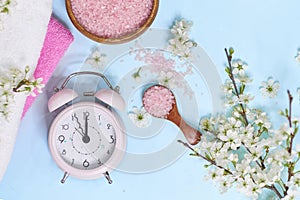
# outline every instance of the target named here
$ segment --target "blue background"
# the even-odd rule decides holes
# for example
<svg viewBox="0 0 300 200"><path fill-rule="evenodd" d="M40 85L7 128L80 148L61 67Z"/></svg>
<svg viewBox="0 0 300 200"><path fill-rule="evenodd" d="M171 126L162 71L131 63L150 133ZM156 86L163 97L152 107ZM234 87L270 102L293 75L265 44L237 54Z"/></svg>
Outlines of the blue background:
<svg viewBox="0 0 300 200"><path fill-rule="evenodd" d="M300 85L299 75L300 67L294 58L300 45L300 28L299 24L300 16L300 2L296 0L283 1L277 0L246 0L242 1L234 0L220 1L212 0L208 1L200 0L162 0L160 4L158 14L152 26L156 28L170 28L175 18L183 18L194 21L194 25L191 32L191 38L197 42L206 52L216 65L221 77L225 79L224 66L226 59L223 48L233 46L236 51L236 56L248 62L250 74L255 78L251 90L256 91L261 82L271 76L281 83L280 98L276 99L273 105L270 100L257 96L256 101L257 105L264 105L266 109L270 111L271 116L275 116L278 110L287 106L286 90L290 89L297 98L296 90ZM58 182L63 175L51 158L47 144L47 125L40 113L46 113L46 102L39 97L22 122L10 164L4 178L0 184L0 199L8 200L51 199L142 199L146 200L159 199L171 200L184 199L209 199L213 200L224 199L232 200L247 199L244 195L240 194L233 190L221 195L211 182L204 181L203 177L206 172L203 166L205 162L198 159L189 157L187 153L173 164L166 168L156 172L137 175L114 171L112 175L115 180L112 185L108 185L104 179L89 181L84 181L73 178L69 178L66 184L62 185ZM77 53L75 58L79 61L83 61L90 52L90 47L96 44L78 33L68 19L63 0L53 0L53 11L54 15L70 29L75 36L75 40L65 56ZM300 115L299 100L295 97L295 113ZM280 121L280 118L273 117L274 122Z"/></svg>

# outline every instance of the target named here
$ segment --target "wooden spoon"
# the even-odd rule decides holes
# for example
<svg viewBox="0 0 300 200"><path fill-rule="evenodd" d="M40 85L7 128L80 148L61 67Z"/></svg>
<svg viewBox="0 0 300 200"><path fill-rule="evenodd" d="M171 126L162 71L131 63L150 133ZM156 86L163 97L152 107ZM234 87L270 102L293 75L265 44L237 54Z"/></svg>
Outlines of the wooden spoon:
<svg viewBox="0 0 300 200"><path fill-rule="evenodd" d="M174 98L174 104L173 102L172 107L169 111L167 115L159 117L161 118L164 118L172 122L178 126L181 130L182 132L189 144L194 145L195 145L200 141L201 137L201 133L197 130L193 128L184 121L184 120L179 113L178 110L175 97L171 90L168 88L164 86L160 85L156 85L152 86L146 90L143 96L143 104L148 113L155 117L158 117L155 113L151 113L151 110L146 108L148 108L152 105L147 105L145 94L152 88L154 87L159 88L165 88L169 90L173 96ZM159 104L164 102L158 102Z"/></svg>

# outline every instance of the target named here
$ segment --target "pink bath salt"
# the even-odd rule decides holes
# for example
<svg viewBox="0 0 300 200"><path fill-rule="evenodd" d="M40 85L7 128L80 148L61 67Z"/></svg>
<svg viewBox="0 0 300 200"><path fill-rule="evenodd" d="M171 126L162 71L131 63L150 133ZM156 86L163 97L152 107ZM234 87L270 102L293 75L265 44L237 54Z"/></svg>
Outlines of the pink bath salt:
<svg viewBox="0 0 300 200"><path fill-rule="evenodd" d="M129 34L134 32L144 24L150 15L153 7L153 0L71 0L71 4L73 13L78 22L89 32L95 35L106 38L118 38Z"/></svg>
<svg viewBox="0 0 300 200"><path fill-rule="evenodd" d="M172 92L167 88L163 86L159 86L158 85L154 86L150 87L152 88L147 89L145 93L144 92L143 100L144 108L145 108L147 112L156 117L162 118L166 118L170 111L171 111L172 107L175 102L175 98Z"/></svg>

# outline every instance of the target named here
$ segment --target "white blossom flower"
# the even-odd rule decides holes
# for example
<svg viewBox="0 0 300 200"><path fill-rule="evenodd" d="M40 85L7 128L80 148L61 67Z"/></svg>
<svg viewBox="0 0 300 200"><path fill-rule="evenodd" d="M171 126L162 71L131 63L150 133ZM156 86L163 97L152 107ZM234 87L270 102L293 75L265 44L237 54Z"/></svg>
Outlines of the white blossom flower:
<svg viewBox="0 0 300 200"><path fill-rule="evenodd" d="M241 147L241 140L237 132L232 130L229 130L225 133L227 134L220 134L219 138L223 141L228 143L229 144L231 149L234 150L236 150L240 145Z"/></svg>
<svg viewBox="0 0 300 200"><path fill-rule="evenodd" d="M236 164L236 171L234 173L234 177L238 178L239 177L244 177L254 172L256 170L252 168L250 164L251 162L251 160L249 159L243 159L241 162Z"/></svg>
<svg viewBox="0 0 300 200"><path fill-rule="evenodd" d="M237 179L237 183L236 187L242 192L246 192L250 186L254 185L253 181L250 176L249 174L244 175L246 176L241 176L238 178Z"/></svg>
<svg viewBox="0 0 300 200"><path fill-rule="evenodd" d="M271 78L270 77L267 81L263 81L262 84L261 88L260 86L260 91L263 96L264 97L275 98L277 96L280 86L279 82L277 81L275 81Z"/></svg>
<svg viewBox="0 0 300 200"><path fill-rule="evenodd" d="M206 136L203 136L201 139L200 144L199 142L199 147L198 147L200 150L206 152L204 151L210 152L212 144L211 146L211 142L207 140Z"/></svg>
<svg viewBox="0 0 300 200"><path fill-rule="evenodd" d="M244 157L246 159L247 159L251 160L255 162L256 161L262 156L264 152L262 148L260 147L255 147L253 144L250 148L249 146L248 148L250 152L245 154Z"/></svg>
<svg viewBox="0 0 300 200"><path fill-rule="evenodd" d="M207 146L206 147L207 150L211 153L213 157L216 157L217 154L219 154L223 145L223 143L218 141L212 141L214 142L210 142L206 143ZM203 146L204 147L205 144L204 143Z"/></svg>
<svg viewBox="0 0 300 200"><path fill-rule="evenodd" d="M188 33L192 25L192 22L189 22L183 19L179 20L177 20L171 30L171 32L174 36L175 37L169 40L169 45L167 46L167 50L168 50L175 55L179 56L181 58L189 58L190 56L190 52L192 47L197 45L194 41L190 40Z"/></svg>
<svg viewBox="0 0 300 200"><path fill-rule="evenodd" d="M248 76L246 74L242 74L244 75L241 75L236 78L236 82L239 83L245 84L246 85L252 82L254 80L252 79Z"/></svg>
<svg viewBox="0 0 300 200"><path fill-rule="evenodd" d="M189 21L184 20L186 19L180 19L182 20L177 20L176 19L175 24L172 28L171 31L171 33L176 34L182 34L182 32L185 32L190 31L191 28L193 24L193 22Z"/></svg>
<svg viewBox="0 0 300 200"><path fill-rule="evenodd" d="M46 85L41 82L43 82L43 78L39 78L31 81L33 86L35 90L32 91L35 92L40 93L44 92L42 90L45 86Z"/></svg>
<svg viewBox="0 0 300 200"><path fill-rule="evenodd" d="M264 128L269 129L271 128L271 123L268 118L267 114L264 112L262 112L258 110L256 110L256 120L253 122L257 125Z"/></svg>
<svg viewBox="0 0 300 200"><path fill-rule="evenodd" d="M227 126L224 127L228 128L237 129L241 127L242 126L242 122L236 118L232 117L230 117L229 119L228 117L228 122Z"/></svg>
<svg viewBox="0 0 300 200"><path fill-rule="evenodd" d="M234 181L234 179L229 175L225 176L224 175L221 181L219 181L219 190L221 194L226 192L232 185Z"/></svg>
<svg viewBox="0 0 300 200"><path fill-rule="evenodd" d="M258 186L259 185L252 183L254 184L249 184L245 192L246 195L253 198L253 199L257 199L259 194L262 192L262 188Z"/></svg>
<svg viewBox="0 0 300 200"><path fill-rule="evenodd" d="M234 87L231 81L227 79L225 82L225 83L222 87L224 94L230 97L233 96L233 87Z"/></svg>
<svg viewBox="0 0 300 200"><path fill-rule="evenodd" d="M300 187L300 174L298 173L295 174L295 175L291 177L290 182L291 183L295 186Z"/></svg>
<svg viewBox="0 0 300 200"><path fill-rule="evenodd" d="M209 180L218 181L222 179L224 175L224 169L214 168L216 169L212 169L208 170L207 176L206 174L204 177L205 180Z"/></svg>
<svg viewBox="0 0 300 200"><path fill-rule="evenodd" d="M189 41L184 41L181 37L177 38L175 37L174 39L170 39L169 41L169 45L167 49L175 55L179 56L181 58L189 58L190 56L190 52L191 52L190 48L194 46L194 43L193 43Z"/></svg>
<svg viewBox="0 0 300 200"><path fill-rule="evenodd" d="M213 124L210 119L206 118L205 118L201 120L200 123L200 127L202 130L211 131L213 128Z"/></svg>
<svg viewBox="0 0 300 200"><path fill-rule="evenodd" d="M244 139L247 139L245 140L253 138L254 134L254 129L253 125L249 124L245 127L244 126L240 127L239 131L242 136L242 140L244 141Z"/></svg>
<svg viewBox="0 0 300 200"><path fill-rule="evenodd" d="M218 151L219 152L215 154L215 161L218 166L227 166L230 162L231 164L230 158L229 160L230 155L228 153L228 149L227 147L223 148L223 147Z"/></svg>
<svg viewBox="0 0 300 200"><path fill-rule="evenodd" d="M239 94L238 102L244 104L249 104L251 100L252 101L254 98L254 96L250 94L241 94L240 96Z"/></svg>
<svg viewBox="0 0 300 200"><path fill-rule="evenodd" d="M26 95L30 95L36 96L35 91L39 93L41 93L44 86L44 84L42 84L42 78L33 79L29 80L27 76L30 67L26 66L23 74L19 69L13 68L9 68L8 70L4 71L1 72L0 81L0 122L3 117L6 121L9 121L11 113L11 109L12 107L15 103L14 98L15 100L15 94L20 93L22 93Z"/></svg>
<svg viewBox="0 0 300 200"><path fill-rule="evenodd" d="M245 76L245 71L248 67L248 65L244 62L241 60L234 60L232 63L233 71L231 72L235 75Z"/></svg>
<svg viewBox="0 0 300 200"><path fill-rule="evenodd" d="M254 175L252 176L256 184L258 184L260 188L261 188L265 187L268 183L268 179L266 174L265 171L264 171L260 169L258 169L256 173L252 174Z"/></svg>
<svg viewBox="0 0 300 200"><path fill-rule="evenodd" d="M86 60L85 63L97 69L103 70L104 66L105 68L106 55L101 53L99 49L97 48L95 48L91 54Z"/></svg>
<svg viewBox="0 0 300 200"><path fill-rule="evenodd" d="M160 84L165 86L169 88L174 88L176 84L176 82L173 72L169 72L171 71L167 72L161 71L159 77L157 79L159 83Z"/></svg>
<svg viewBox="0 0 300 200"><path fill-rule="evenodd" d="M224 106L227 108L231 108L237 104L237 98L233 99L235 98L230 98L232 99L227 99L225 102Z"/></svg>
<svg viewBox="0 0 300 200"><path fill-rule="evenodd" d="M150 114L146 112L145 108L143 107L140 109L136 108L138 107L133 107L132 111L128 113L128 115L132 122L139 128L143 128L148 127L151 123L151 119L152 119Z"/></svg>

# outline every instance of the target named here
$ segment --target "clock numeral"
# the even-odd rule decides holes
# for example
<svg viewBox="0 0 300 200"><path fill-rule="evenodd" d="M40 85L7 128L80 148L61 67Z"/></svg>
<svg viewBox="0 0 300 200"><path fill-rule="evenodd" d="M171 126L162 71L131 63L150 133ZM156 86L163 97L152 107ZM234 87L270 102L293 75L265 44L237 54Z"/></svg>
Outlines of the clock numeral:
<svg viewBox="0 0 300 200"><path fill-rule="evenodd" d="M107 124L107 129L109 129L113 126L111 124Z"/></svg>
<svg viewBox="0 0 300 200"><path fill-rule="evenodd" d="M62 155L66 155L67 153L65 149L63 149L62 154Z"/></svg>
<svg viewBox="0 0 300 200"><path fill-rule="evenodd" d="M62 130L68 130L69 128L69 124L63 124L62 126Z"/></svg>
<svg viewBox="0 0 300 200"><path fill-rule="evenodd" d="M87 117L87 120L90 114L87 110L86 112L83 112L83 119L85 120Z"/></svg>
<svg viewBox="0 0 300 200"><path fill-rule="evenodd" d="M110 152L111 151L107 150L107 154L110 154Z"/></svg>
<svg viewBox="0 0 300 200"><path fill-rule="evenodd" d="M65 136L61 135L58 137L58 142L59 140L62 144L65 140Z"/></svg>
<svg viewBox="0 0 300 200"><path fill-rule="evenodd" d="M76 121L78 119L76 115L76 114L75 112L72 116L72 121Z"/></svg>
<svg viewBox="0 0 300 200"><path fill-rule="evenodd" d="M99 126L100 124L101 126L101 115L102 114L98 115Z"/></svg>
<svg viewBox="0 0 300 200"><path fill-rule="evenodd" d="M87 167L85 168L89 167L89 163L86 158L85 161L83 163L83 167Z"/></svg>
<svg viewBox="0 0 300 200"><path fill-rule="evenodd" d="M110 135L110 137L111 141L108 143L112 144L115 143L115 139L113 135Z"/></svg>
<svg viewBox="0 0 300 200"><path fill-rule="evenodd" d="M71 166L75 165L74 164L75 159L72 159Z"/></svg>
<svg viewBox="0 0 300 200"><path fill-rule="evenodd" d="M99 166L103 164L102 163L100 159L96 160L98 161Z"/></svg>

